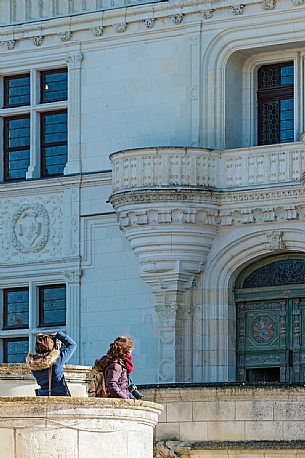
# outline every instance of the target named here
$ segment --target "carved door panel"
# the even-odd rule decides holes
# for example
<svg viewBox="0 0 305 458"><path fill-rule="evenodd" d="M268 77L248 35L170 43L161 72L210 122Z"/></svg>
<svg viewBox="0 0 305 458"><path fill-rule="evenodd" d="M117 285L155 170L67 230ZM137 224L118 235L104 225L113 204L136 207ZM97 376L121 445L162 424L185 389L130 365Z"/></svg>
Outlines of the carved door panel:
<svg viewBox="0 0 305 458"><path fill-rule="evenodd" d="M288 363L287 376L291 382L292 381L300 382L305 380L305 334L304 330L305 320L305 298L295 298L290 300L289 301L289 308L291 325L290 329L288 355Z"/></svg>
<svg viewBox="0 0 305 458"><path fill-rule="evenodd" d="M238 303L238 318L237 355L238 379L242 381L286 381L287 353L287 330L289 321L287 311L286 300L274 300Z"/></svg>
<svg viewBox="0 0 305 458"><path fill-rule="evenodd" d="M293 381L298 382L305 381L305 298L292 298L294 299L264 300L256 302L243 302L238 305L237 363L238 369L238 379L242 381L277 381L284 382Z"/></svg>

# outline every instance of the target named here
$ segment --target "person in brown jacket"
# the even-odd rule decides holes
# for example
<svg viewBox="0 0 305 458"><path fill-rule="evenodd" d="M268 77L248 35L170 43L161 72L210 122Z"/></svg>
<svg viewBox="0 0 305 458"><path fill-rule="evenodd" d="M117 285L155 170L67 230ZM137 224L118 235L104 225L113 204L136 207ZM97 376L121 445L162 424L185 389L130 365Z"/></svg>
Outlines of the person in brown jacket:
<svg viewBox="0 0 305 458"><path fill-rule="evenodd" d="M96 360L93 369L95 374L95 378L89 389L89 396L104 397L130 399L129 384L129 378L134 368L134 365L132 361L133 341L130 337L120 336L115 339L110 345L107 354L98 360Z"/></svg>

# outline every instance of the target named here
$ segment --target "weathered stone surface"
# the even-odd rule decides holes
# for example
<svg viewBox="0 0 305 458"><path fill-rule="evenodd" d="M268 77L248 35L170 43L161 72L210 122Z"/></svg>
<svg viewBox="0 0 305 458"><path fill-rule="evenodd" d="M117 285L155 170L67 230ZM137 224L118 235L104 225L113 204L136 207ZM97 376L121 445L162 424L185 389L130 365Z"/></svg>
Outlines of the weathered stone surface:
<svg viewBox="0 0 305 458"><path fill-rule="evenodd" d="M76 458L100 457L115 458L119 457L126 458L152 458L153 450L153 430L163 406L149 402L117 399L73 398L52 397L48 398L0 397L0 437L1 443L0 458Z"/></svg>

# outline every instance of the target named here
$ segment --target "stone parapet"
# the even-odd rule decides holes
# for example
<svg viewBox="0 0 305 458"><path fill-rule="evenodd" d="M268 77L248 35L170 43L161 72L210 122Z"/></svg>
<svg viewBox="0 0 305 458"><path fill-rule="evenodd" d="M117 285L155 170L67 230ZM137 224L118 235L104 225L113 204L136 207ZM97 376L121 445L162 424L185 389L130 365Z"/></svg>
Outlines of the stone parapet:
<svg viewBox="0 0 305 458"><path fill-rule="evenodd" d="M182 188L221 189L238 189L249 186L266 187L287 183L299 182L305 165L304 144L300 142L285 144L257 146L246 148L229 149L222 151L205 148L177 147L161 147L127 150L114 153L110 156L113 167L113 193L144 189L152 189L178 187Z"/></svg>
<svg viewBox="0 0 305 458"><path fill-rule="evenodd" d="M156 437L160 452L160 458L162 449L172 448L171 454L163 456L170 456L189 457L236 456L238 450L241 456L269 457L279 449L279 453L275 456L297 457L301 450L305 453L304 445L305 419L305 388L301 385L282 385L264 386L229 384L230 383L184 386L172 388L160 386L142 389L146 399L162 403L165 408L157 428Z"/></svg>
<svg viewBox="0 0 305 458"><path fill-rule="evenodd" d="M25 364L0 364L0 396L35 396L34 390L38 387L30 371ZM88 383L91 378L91 368L87 366L67 365L65 367L65 377L72 395L73 396L87 396L87 387Z"/></svg>
<svg viewBox="0 0 305 458"><path fill-rule="evenodd" d="M39 458L43 457L54 458L95 458L99 457L116 458L153 458L153 429L162 410L162 406L150 402L116 399L44 397L34 399L23 397L6 398L0 397L0 458Z"/></svg>

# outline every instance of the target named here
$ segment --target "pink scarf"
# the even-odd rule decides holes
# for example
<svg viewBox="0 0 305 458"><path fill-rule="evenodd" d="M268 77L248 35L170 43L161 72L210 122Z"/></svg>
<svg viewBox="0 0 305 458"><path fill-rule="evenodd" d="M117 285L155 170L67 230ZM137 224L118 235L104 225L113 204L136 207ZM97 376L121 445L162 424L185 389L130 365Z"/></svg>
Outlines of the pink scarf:
<svg viewBox="0 0 305 458"><path fill-rule="evenodd" d="M128 373L129 374L131 374L134 368L134 363L132 361L132 355L126 355L124 359L124 363L126 366Z"/></svg>

